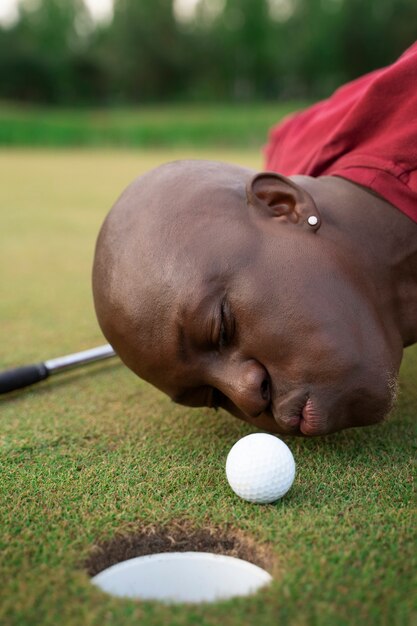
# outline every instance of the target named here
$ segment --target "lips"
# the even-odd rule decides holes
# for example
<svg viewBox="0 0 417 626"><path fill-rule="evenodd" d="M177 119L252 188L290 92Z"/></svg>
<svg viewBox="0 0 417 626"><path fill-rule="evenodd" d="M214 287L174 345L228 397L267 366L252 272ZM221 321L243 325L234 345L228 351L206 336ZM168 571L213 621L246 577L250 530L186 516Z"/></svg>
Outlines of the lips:
<svg viewBox="0 0 417 626"><path fill-rule="evenodd" d="M272 413L276 422L282 429L284 433L293 434L300 434L300 425L303 418L302 413L304 407L308 399L308 395L305 391L293 390L287 394L277 403L272 405Z"/></svg>
<svg viewBox="0 0 417 626"><path fill-rule="evenodd" d="M300 424L300 431L305 435L315 435L324 434L324 429L325 423L323 417L310 397L309 397L305 405L302 410L302 418Z"/></svg>
<svg viewBox="0 0 417 626"><path fill-rule="evenodd" d="M282 427L284 432L290 434L300 434L308 436L321 435L327 432L326 421L323 415L319 410L315 401L305 392L294 391L287 395L277 406L273 412L275 420L280 427Z"/></svg>

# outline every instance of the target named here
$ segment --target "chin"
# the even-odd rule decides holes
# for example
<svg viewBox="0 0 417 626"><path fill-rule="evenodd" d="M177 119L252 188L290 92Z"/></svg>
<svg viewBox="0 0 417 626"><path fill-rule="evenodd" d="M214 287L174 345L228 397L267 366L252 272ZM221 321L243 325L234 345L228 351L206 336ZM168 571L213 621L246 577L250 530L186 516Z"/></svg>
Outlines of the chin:
<svg viewBox="0 0 417 626"><path fill-rule="evenodd" d="M396 401L397 393L397 383L396 378L392 377L388 384L372 387L365 389L356 389L351 392L344 395L328 412L329 417L326 424L325 422L321 431L318 427L316 431L312 430L307 422L304 434L308 435L329 434L345 429L371 426L384 422L392 410Z"/></svg>

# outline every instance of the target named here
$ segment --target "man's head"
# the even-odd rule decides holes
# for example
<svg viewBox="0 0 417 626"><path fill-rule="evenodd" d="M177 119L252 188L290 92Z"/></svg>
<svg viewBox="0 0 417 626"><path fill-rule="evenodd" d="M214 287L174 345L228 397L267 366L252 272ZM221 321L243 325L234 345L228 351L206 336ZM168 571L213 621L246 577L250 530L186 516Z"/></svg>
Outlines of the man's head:
<svg viewBox="0 0 417 626"><path fill-rule="evenodd" d="M270 172L260 173L228 164L203 161L179 161L162 166L137 179L121 196L104 222L97 244L93 276L94 297L98 320L106 337L129 368L182 404L193 406L219 406L264 429L282 433L323 434L351 426L367 425L381 420L390 408L392 397L391 381L397 367L382 319L377 310L370 286L346 247L321 235L321 216L311 194L292 180Z"/></svg>

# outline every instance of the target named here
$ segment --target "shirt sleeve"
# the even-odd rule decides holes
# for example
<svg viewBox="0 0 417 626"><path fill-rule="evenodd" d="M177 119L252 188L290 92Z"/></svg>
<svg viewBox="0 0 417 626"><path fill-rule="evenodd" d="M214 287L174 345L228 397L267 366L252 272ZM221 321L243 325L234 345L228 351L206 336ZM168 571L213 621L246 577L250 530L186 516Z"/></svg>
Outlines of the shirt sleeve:
<svg viewBox="0 0 417 626"><path fill-rule="evenodd" d="M417 42L393 64L366 75L340 88L327 100L320 102L306 110L291 116L272 129L265 151L267 169L278 171L287 176L298 174L314 176L331 175L340 176L370 188L417 222Z"/></svg>

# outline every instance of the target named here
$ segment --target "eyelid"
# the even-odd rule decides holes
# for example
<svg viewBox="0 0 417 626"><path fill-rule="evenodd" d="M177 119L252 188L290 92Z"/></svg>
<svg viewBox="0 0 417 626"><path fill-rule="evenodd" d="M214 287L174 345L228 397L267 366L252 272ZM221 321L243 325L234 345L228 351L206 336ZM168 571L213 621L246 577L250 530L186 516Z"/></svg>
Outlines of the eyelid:
<svg viewBox="0 0 417 626"><path fill-rule="evenodd" d="M223 348L228 346L234 338L235 330L235 320L231 312L229 304L225 296L221 301L220 310L220 324L218 344L219 348Z"/></svg>
<svg viewBox="0 0 417 626"><path fill-rule="evenodd" d="M227 330L225 316L225 299L223 298L220 305L220 324L219 331L218 344L220 348L227 346Z"/></svg>

